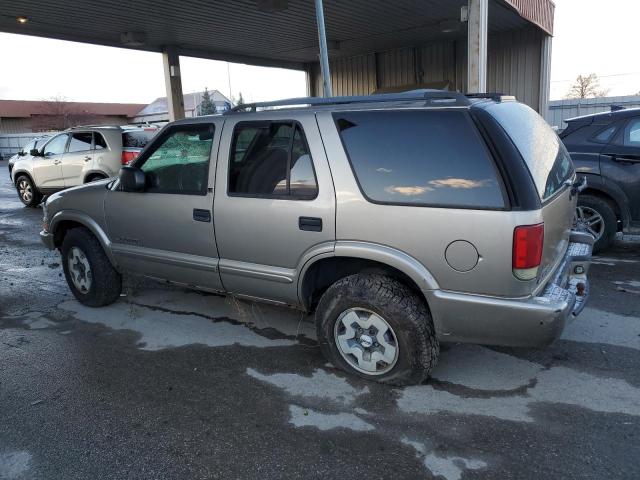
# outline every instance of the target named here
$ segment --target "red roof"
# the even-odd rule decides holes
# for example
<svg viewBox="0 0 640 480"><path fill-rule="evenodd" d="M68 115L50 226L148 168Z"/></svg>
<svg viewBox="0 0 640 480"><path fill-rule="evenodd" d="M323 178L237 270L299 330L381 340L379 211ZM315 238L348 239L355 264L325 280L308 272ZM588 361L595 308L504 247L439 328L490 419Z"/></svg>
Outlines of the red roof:
<svg viewBox="0 0 640 480"><path fill-rule="evenodd" d="M0 100L0 117L29 117L33 115L50 115L60 111L63 103L65 112L76 114L85 114L134 117L147 104L113 103L70 102L36 101L14 100Z"/></svg>

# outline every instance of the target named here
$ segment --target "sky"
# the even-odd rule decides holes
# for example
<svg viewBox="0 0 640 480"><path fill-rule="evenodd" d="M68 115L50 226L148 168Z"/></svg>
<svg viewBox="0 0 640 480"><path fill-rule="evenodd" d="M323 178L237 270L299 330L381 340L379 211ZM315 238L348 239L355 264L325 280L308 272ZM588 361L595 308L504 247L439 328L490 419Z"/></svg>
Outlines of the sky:
<svg viewBox="0 0 640 480"><path fill-rule="evenodd" d="M147 103L165 94L161 54L24 36L0 33L0 49L3 67L0 79L0 99L41 100L59 96L71 101ZM640 0L554 0L556 4L555 29L552 60L551 99L563 98L577 75L595 73L601 77L601 86L609 90L611 95L628 95L640 92L640 55L638 51L637 24L640 14ZM225 95L237 98L241 91L245 101L258 101L306 95L304 72L284 69L267 68L185 57L181 57L181 70L184 93L201 91L205 88L218 90ZM37 72L26 72L18 66L37 66ZM95 61L87 65L85 58L91 58Z"/></svg>

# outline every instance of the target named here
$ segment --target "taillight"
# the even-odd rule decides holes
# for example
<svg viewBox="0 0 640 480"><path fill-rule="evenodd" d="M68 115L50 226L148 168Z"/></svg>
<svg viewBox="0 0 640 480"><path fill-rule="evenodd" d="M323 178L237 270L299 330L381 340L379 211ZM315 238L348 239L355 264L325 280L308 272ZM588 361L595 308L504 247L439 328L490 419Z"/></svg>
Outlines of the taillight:
<svg viewBox="0 0 640 480"><path fill-rule="evenodd" d="M127 151L123 151L121 157L121 164L123 165L127 165L137 157L137 152Z"/></svg>
<svg viewBox="0 0 640 480"><path fill-rule="evenodd" d="M542 257L544 237L544 223L532 225L519 226L514 229L513 246L513 255L512 266L514 275L521 280L530 280L536 278Z"/></svg>

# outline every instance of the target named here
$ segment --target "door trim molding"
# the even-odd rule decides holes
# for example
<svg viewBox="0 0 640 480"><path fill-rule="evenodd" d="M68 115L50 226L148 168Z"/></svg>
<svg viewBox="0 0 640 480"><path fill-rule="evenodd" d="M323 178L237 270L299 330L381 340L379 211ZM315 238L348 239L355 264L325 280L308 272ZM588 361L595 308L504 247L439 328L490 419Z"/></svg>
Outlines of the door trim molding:
<svg viewBox="0 0 640 480"><path fill-rule="evenodd" d="M296 273L296 269L291 269L251 263L224 259L219 260L219 269L222 274L226 274L240 276L279 283L288 284L293 283Z"/></svg>
<svg viewBox="0 0 640 480"><path fill-rule="evenodd" d="M111 249L115 255L120 255L132 258L136 258L182 267L215 272L218 271L218 265L219 259L215 257L206 257L182 253L129 245L118 243L113 243Z"/></svg>

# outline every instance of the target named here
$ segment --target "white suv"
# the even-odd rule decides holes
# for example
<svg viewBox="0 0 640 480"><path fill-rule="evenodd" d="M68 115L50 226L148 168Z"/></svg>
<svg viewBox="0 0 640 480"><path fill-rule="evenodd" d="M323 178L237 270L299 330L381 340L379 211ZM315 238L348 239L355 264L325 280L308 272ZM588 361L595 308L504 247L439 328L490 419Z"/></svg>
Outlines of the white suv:
<svg viewBox="0 0 640 480"><path fill-rule="evenodd" d="M44 196L68 188L97 180L116 176L121 166L130 163L157 131L157 127L122 126L93 126L89 127L75 127L53 136L41 147L32 150L25 156L16 161L11 172L11 177L21 200L26 206L33 207L37 206Z"/></svg>

